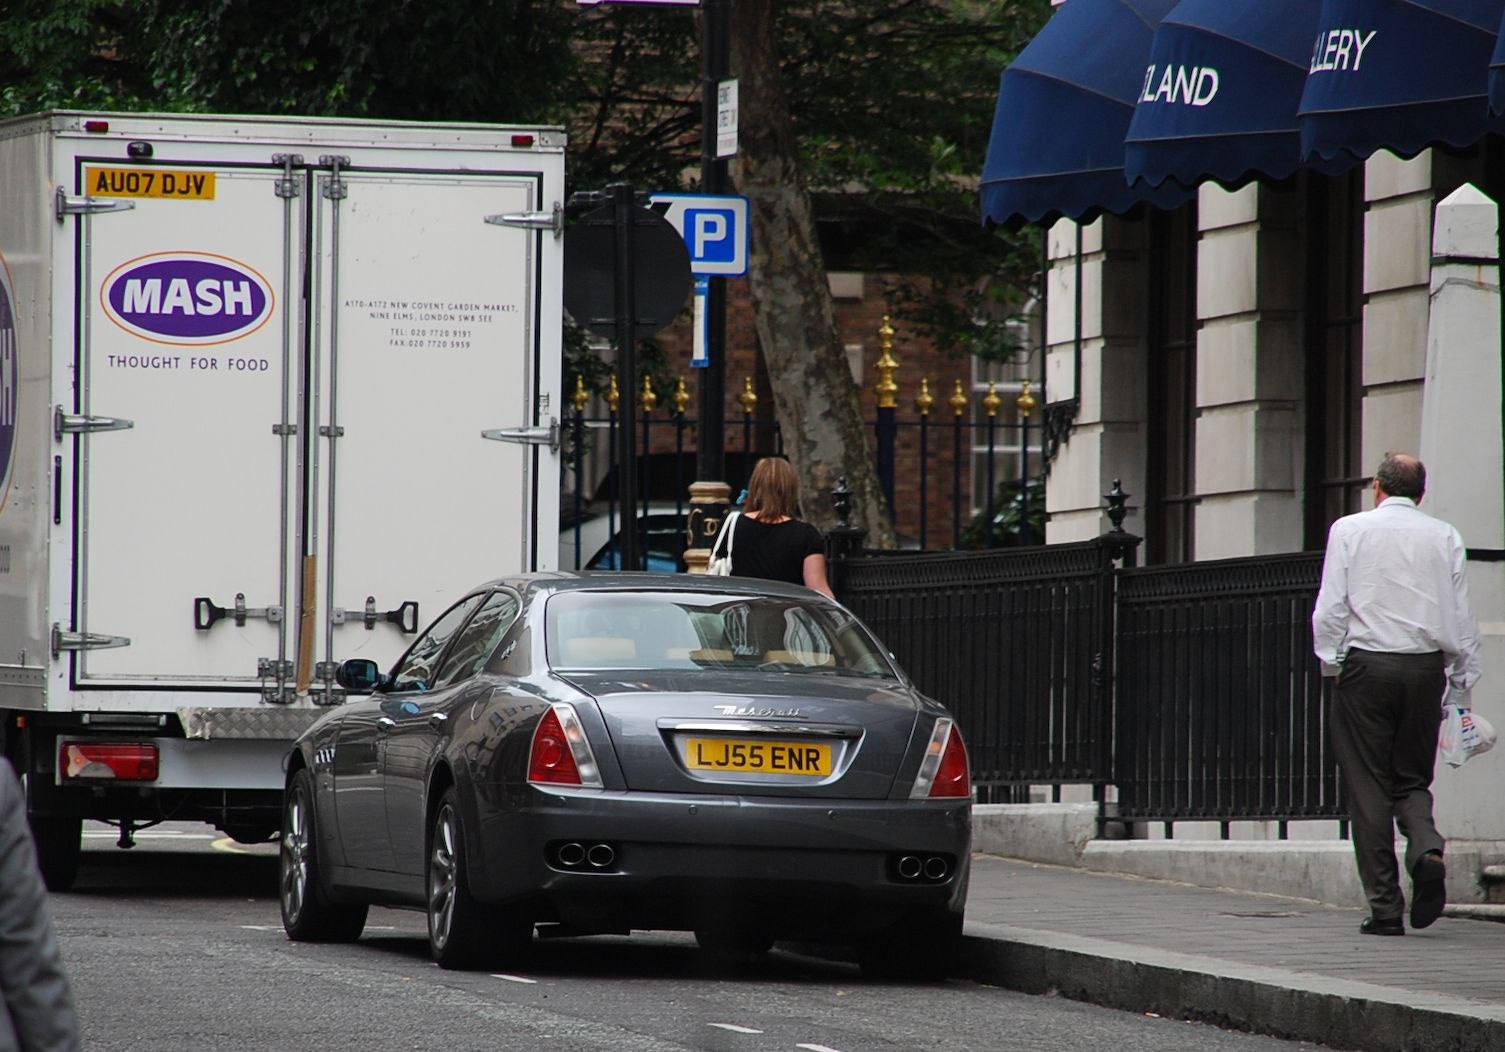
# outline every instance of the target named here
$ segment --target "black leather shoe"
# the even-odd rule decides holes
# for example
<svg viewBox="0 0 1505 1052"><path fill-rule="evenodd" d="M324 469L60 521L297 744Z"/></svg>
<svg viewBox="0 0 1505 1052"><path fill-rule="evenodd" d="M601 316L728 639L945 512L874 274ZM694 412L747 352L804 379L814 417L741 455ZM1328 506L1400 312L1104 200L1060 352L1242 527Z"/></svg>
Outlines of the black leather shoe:
<svg viewBox="0 0 1505 1052"><path fill-rule="evenodd" d="M1410 922L1413 928L1424 928L1435 922L1442 913L1446 902L1445 883L1446 870L1441 854L1429 852L1422 856L1413 869L1413 889Z"/></svg>
<svg viewBox="0 0 1505 1052"><path fill-rule="evenodd" d="M1360 930L1362 934L1388 936L1403 936L1405 932L1404 924L1400 918L1386 919L1379 919L1371 916L1361 921Z"/></svg>

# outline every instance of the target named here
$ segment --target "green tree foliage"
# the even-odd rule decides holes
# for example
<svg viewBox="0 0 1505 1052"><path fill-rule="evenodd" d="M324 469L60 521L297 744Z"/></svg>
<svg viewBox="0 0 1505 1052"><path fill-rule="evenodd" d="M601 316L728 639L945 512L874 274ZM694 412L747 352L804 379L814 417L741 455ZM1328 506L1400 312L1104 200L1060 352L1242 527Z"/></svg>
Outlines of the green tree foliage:
<svg viewBox="0 0 1505 1052"><path fill-rule="evenodd" d="M991 359L1006 357L1017 347L1017 330L1008 324L1035 289L1040 261L1037 233L991 233L980 225L975 182L984 160L1000 72L1050 14L1046 0L789 0L777 7L779 59L806 183L813 196L828 267L906 276L892 294L891 313L912 323L944 349ZM599 186L617 177L656 188L688 184L699 176L699 54L689 14L603 6L583 16L577 36L593 59L581 69L572 124L572 171L579 186Z"/></svg>
<svg viewBox="0 0 1505 1052"><path fill-rule="evenodd" d="M538 121L560 113L558 86L567 80L573 57L568 42L575 18L565 5L541 0L476 0L416 3L411 0L342 0L341 4L256 0L144 0L138 41L155 89L177 106L212 111L460 121Z"/></svg>
<svg viewBox="0 0 1505 1052"><path fill-rule="evenodd" d="M698 17L693 9L603 5L584 8L573 0L349 0L339 4L249 0L0 0L0 112L10 115L47 108L155 109L410 119L564 123L571 133L570 176L574 188L597 188L622 178L647 189L689 189L698 179L700 130ZM892 313L916 322L945 348L995 358L1012 348L1006 321L1024 299L1039 259L1031 238L986 233L979 224L974 180L983 162L1000 71L1049 14L1047 0L788 0L777 7L782 66L806 183L811 189L830 267L924 277L897 290Z"/></svg>
<svg viewBox="0 0 1505 1052"><path fill-rule="evenodd" d="M8 0L0 3L0 117L56 108L130 109L140 107L150 98L145 69L123 58L122 52L137 25L135 20L114 0L75 0L70 4L53 0Z"/></svg>

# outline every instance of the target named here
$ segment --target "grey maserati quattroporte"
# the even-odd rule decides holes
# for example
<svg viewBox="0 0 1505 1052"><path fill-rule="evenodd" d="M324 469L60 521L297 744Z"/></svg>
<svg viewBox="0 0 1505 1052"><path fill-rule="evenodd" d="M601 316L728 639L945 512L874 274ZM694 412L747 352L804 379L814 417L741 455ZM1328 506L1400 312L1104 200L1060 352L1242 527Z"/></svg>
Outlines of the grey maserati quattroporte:
<svg viewBox="0 0 1505 1052"><path fill-rule="evenodd" d="M969 873L970 783L966 747L948 710L916 689L873 635L844 607L804 588L738 578L648 574L540 573L484 583L441 614L388 673L359 658L342 663L337 680L350 696L298 739L288 759L279 897L285 929L294 940L355 940L372 904L426 910L432 955L445 968L493 964L522 955L534 934L584 935L658 929L691 931L711 951L742 955L764 952L778 939L849 943L870 973L933 975L942 971L961 929Z"/></svg>

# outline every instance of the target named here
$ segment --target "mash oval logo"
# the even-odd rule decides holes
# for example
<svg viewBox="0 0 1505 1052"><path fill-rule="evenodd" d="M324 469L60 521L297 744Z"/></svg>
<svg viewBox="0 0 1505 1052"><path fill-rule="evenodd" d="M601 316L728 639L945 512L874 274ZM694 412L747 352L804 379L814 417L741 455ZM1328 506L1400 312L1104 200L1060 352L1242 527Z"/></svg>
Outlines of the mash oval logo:
<svg viewBox="0 0 1505 1052"><path fill-rule="evenodd" d="M228 257L204 253L164 252L136 258L119 266L106 277L100 291L101 304L110 320L130 333L155 342L182 345L207 345L229 342L252 334L269 320L276 302L269 283L254 269Z"/></svg>

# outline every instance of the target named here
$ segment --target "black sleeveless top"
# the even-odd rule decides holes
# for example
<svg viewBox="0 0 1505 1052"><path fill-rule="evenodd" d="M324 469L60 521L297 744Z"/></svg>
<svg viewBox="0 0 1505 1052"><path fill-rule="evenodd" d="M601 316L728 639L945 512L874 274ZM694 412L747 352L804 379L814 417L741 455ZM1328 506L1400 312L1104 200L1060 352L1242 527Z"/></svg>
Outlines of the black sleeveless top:
<svg viewBox="0 0 1505 1052"><path fill-rule="evenodd" d="M775 524L768 524L750 518L744 514L739 516L733 526L732 549L733 575L753 577L804 585L803 563L807 555L824 553L824 542L821 533L808 523L795 519Z"/></svg>

